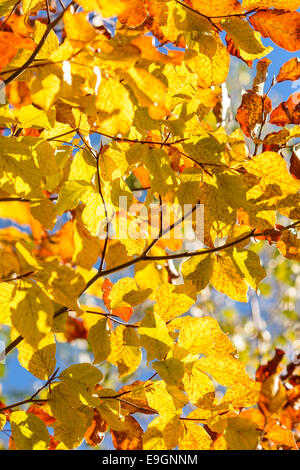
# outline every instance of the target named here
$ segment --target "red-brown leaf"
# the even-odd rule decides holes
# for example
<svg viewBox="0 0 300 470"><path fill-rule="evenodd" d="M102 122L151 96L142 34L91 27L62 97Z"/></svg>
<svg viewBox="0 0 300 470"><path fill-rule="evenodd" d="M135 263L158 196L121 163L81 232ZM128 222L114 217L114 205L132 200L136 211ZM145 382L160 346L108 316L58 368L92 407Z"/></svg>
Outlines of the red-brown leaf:
<svg viewBox="0 0 300 470"><path fill-rule="evenodd" d="M288 124L300 124L300 93L295 91L289 98L286 102L283 102L273 110L270 116L270 123L280 126L284 126Z"/></svg>

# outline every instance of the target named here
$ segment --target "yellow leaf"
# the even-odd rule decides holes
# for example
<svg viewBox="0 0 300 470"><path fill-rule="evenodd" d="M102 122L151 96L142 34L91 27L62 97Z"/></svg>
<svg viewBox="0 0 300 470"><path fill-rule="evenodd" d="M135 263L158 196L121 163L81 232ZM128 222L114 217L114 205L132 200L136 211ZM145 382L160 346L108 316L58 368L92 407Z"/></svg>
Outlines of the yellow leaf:
<svg viewBox="0 0 300 470"><path fill-rule="evenodd" d="M160 286L156 294L156 302L154 306L154 310L160 317L160 318L166 322L179 316L187 312L192 305L193 305L195 300L188 295L184 293L184 289L181 288L184 286L175 286L170 284L166 282Z"/></svg>
<svg viewBox="0 0 300 470"><path fill-rule="evenodd" d="M173 342L168 332L168 329L165 323L157 313L147 312L146 316L142 321L138 329L138 333L141 337L141 345L146 349L147 353L147 359L149 363L153 358L159 359L163 359L172 346Z"/></svg>
<svg viewBox="0 0 300 470"><path fill-rule="evenodd" d="M118 368L120 377L130 375L137 369L140 364L141 360L141 354L139 342L139 339L134 329L123 326L118 326L111 334L111 352L107 359L107 361L117 366Z"/></svg>
<svg viewBox="0 0 300 470"><path fill-rule="evenodd" d="M128 91L123 84L116 80L104 78L103 77L97 93L96 107L97 109L97 125L99 130L110 135L125 134L129 131L133 121L134 115L134 108Z"/></svg>
<svg viewBox="0 0 300 470"><path fill-rule="evenodd" d="M261 37L260 33L253 30L247 21L241 18L233 17L232 18L228 18L221 21L222 26L224 29L232 39L234 43L235 47L237 47L242 58L247 61L261 58L265 56L270 53L274 49L271 47L266 47L262 44Z"/></svg>
<svg viewBox="0 0 300 470"><path fill-rule="evenodd" d="M0 4L0 16L2 17L9 13L15 6L15 1L13 0L2 0Z"/></svg>
<svg viewBox="0 0 300 470"><path fill-rule="evenodd" d="M107 319L104 318L99 320L90 328L88 336L88 340L91 346L94 357L94 363L99 363L103 361L108 357L111 352L110 335L110 331L107 327Z"/></svg>
<svg viewBox="0 0 300 470"><path fill-rule="evenodd" d="M152 420L143 436L143 450L170 450L177 446L180 438L182 438L184 431L184 427L182 423L177 416L171 419L162 418L160 416Z"/></svg>
<svg viewBox="0 0 300 470"><path fill-rule="evenodd" d="M116 0L112 3L108 3L104 0L80 0L79 5L81 5L85 11L94 11L94 10L100 13L105 17L112 17L117 15L121 13L126 7L125 1L123 0Z"/></svg>
<svg viewBox="0 0 300 470"><path fill-rule="evenodd" d="M122 73L122 77L132 88L137 98L142 106L148 106L149 114L153 119L161 119L167 115L168 115L168 111L165 106L164 99L166 92L166 87L163 82L158 79L153 75L144 69L142 68L133 68L133 67Z"/></svg>
<svg viewBox="0 0 300 470"><path fill-rule="evenodd" d="M27 128L36 127L41 128L50 129L52 126L47 115L45 111L37 108L31 105L26 105L28 106L24 106L19 110L18 117L21 126Z"/></svg>
<svg viewBox="0 0 300 470"><path fill-rule="evenodd" d="M37 284L32 281L22 280L22 289L18 291L16 296L11 303L11 318L12 324L19 334L24 337L27 342L33 347L37 347L39 343L50 331L53 318L53 305L51 300Z"/></svg>
<svg viewBox="0 0 300 470"><path fill-rule="evenodd" d="M219 355L218 354L200 358L198 362L197 366L199 370L208 374L214 378L219 384L224 385L228 387L234 386L238 383L247 385L251 379L249 377L245 369L245 365L241 362L231 356Z"/></svg>
<svg viewBox="0 0 300 470"><path fill-rule="evenodd" d="M144 289L151 288L153 292L149 297L152 301L155 296L155 292L160 285L168 281L168 275L167 270L163 266L159 270L154 263L150 262L142 262L135 265L135 280L137 285L140 289Z"/></svg>
<svg viewBox="0 0 300 470"><path fill-rule="evenodd" d="M138 305L145 301L152 291L151 289L140 290L137 288L135 280L132 278L127 277L119 280L118 282L114 284L109 295L111 309L115 309L121 307L134 306Z"/></svg>
<svg viewBox="0 0 300 470"><path fill-rule="evenodd" d="M0 171L0 177L1 189L13 194L14 194L24 197L28 196L35 197L41 197L41 183L42 175L39 168L36 165L27 146L21 142L12 137L0 136L0 145L3 158L1 158Z"/></svg>
<svg viewBox="0 0 300 470"><path fill-rule="evenodd" d="M234 300L241 302L247 302L247 296L248 286L244 281L239 269L234 262L231 256L226 253L216 255L215 259L212 278L211 279L211 283L216 289Z"/></svg>
<svg viewBox="0 0 300 470"><path fill-rule="evenodd" d="M216 35L209 38L210 45L207 47L208 42L205 37L199 36L197 43L186 50L185 58L185 62L187 66L191 71L196 73L198 77L198 82L201 87L206 88L220 84L225 81L228 73L229 72L230 58L229 54L218 36Z"/></svg>
<svg viewBox="0 0 300 470"><path fill-rule="evenodd" d="M108 424L111 429L118 431L123 431L125 428L125 420L121 410L121 405L119 401L115 399L109 399L108 396L115 396L116 392L111 389L101 389L98 393L100 400L102 396L105 397L97 408L100 413L102 417Z"/></svg>
<svg viewBox="0 0 300 470"><path fill-rule="evenodd" d="M63 384L67 385L70 391L79 401L85 405L95 406L99 404L99 399L93 395L93 390L95 385L103 378L103 373L94 366L88 363L79 363L81 364L76 364L69 367L62 372L59 377Z"/></svg>
<svg viewBox="0 0 300 470"><path fill-rule="evenodd" d="M226 334L221 329L218 323L214 318L208 317L199 318L187 317L180 327L180 330L178 340L178 346L185 349L188 352L192 354L203 354L207 355L214 354L230 354L235 352L235 348ZM170 325L175 328L178 326L172 322Z"/></svg>
<svg viewBox="0 0 300 470"><path fill-rule="evenodd" d="M43 69L37 70L37 73L35 79L32 84L31 90L31 94L32 102L43 110L48 111L54 103L57 95L60 89L61 80L58 75L57 71L53 66L53 72L57 72L51 74L49 69ZM36 126L47 128L52 128L48 125L42 125L38 123L37 114L35 111L36 121ZM46 117L47 119L47 115L41 116L45 122L47 124ZM24 127L32 127L28 125ZM29 121L31 117L29 114ZM28 109L28 106L24 107Z"/></svg>
<svg viewBox="0 0 300 470"><path fill-rule="evenodd" d="M55 423L53 424L54 430L54 438L62 442L68 449L72 449L80 445L84 437L86 431L92 423L93 415L93 409L79 404L75 404L71 401L72 399L69 395L61 394L60 397L57 393L53 393L54 396L50 398L50 404L53 415L57 418ZM55 392L58 387L56 385L53 391ZM65 410L67 402L69 409ZM62 416L62 421L57 417Z"/></svg>
<svg viewBox="0 0 300 470"><path fill-rule="evenodd" d="M87 14L84 12L82 12L75 14L67 10L64 15L64 22L67 36L74 47L81 47L95 39L97 32L88 21Z"/></svg>
<svg viewBox="0 0 300 470"><path fill-rule="evenodd" d="M267 200L269 205L273 204L291 194L298 193L300 186L300 182L292 177L288 171L286 161L278 153L267 151L255 156L250 160L246 162L245 167L248 173L256 176L260 179L258 184L249 190L247 196L250 200L250 198L262 200Z"/></svg>
<svg viewBox="0 0 300 470"><path fill-rule="evenodd" d="M51 413L58 421L69 425L74 427L80 425L80 422L84 417L83 413L79 410L80 406L80 402L78 396L75 395L69 383L65 382L63 383L55 383L53 387L51 387L51 393L48 394L48 403L50 407ZM66 408L66 403L69 405ZM83 409L87 407L82 406Z"/></svg>
<svg viewBox="0 0 300 470"><path fill-rule="evenodd" d="M183 379L184 388L188 396L191 403L196 406L210 408L215 398L215 390L214 385L210 377L199 369L197 362L195 362L190 369L187 364L185 373Z"/></svg>
<svg viewBox="0 0 300 470"><path fill-rule="evenodd" d="M157 411L162 418L170 420L178 413L178 409L174 403L172 395L168 393L166 383L162 381L157 381L152 384L149 387L145 388L145 392L148 404L151 408Z"/></svg>
<svg viewBox="0 0 300 470"><path fill-rule="evenodd" d="M14 298L16 294L17 290L18 287L16 283L12 282L5 282L1 283L0 284L0 322L1 324L10 326L11 324L11 305Z"/></svg>
<svg viewBox="0 0 300 470"><path fill-rule="evenodd" d="M4 414L0 413L0 430L2 430L6 423L6 416Z"/></svg>
<svg viewBox="0 0 300 470"><path fill-rule="evenodd" d="M233 259L236 263L237 267L240 271L243 278L254 290L258 290L258 284L266 275L265 269L260 265L260 259L257 254L250 250L245 250L241 251L234 248L232 254Z"/></svg>
<svg viewBox="0 0 300 470"><path fill-rule="evenodd" d="M257 424L250 420L245 418L233 417L228 419L228 425L224 436L231 450L256 450L262 430L258 429Z"/></svg>
<svg viewBox="0 0 300 470"><path fill-rule="evenodd" d="M99 193L90 191L85 194L85 190L82 194L86 197L83 198L86 205L83 211L82 216L82 220L85 226L92 236L103 236L107 224L106 219L106 214L104 205L101 197ZM108 212L108 219L110 219L112 215L112 212Z"/></svg>
<svg viewBox="0 0 300 470"><path fill-rule="evenodd" d="M35 279L41 282L48 293L56 303L73 309L78 310L79 306L78 299L85 286L85 282L80 273L65 265L59 265L57 261L46 263L43 267L43 271L40 271L34 275Z"/></svg>
<svg viewBox="0 0 300 470"><path fill-rule="evenodd" d="M37 348L34 348L24 340L20 344L18 347L19 352L18 359L21 365L27 369L33 375L41 380L47 380L54 371L56 362L55 360L56 346L53 334L49 334L41 340Z"/></svg>
<svg viewBox="0 0 300 470"><path fill-rule="evenodd" d="M276 444L280 446L284 445L296 450L298 450L298 447L295 441L295 437L292 431L293 430L290 430L286 429L275 422L273 421L267 426L266 431L265 438L270 440Z"/></svg>
<svg viewBox="0 0 300 470"><path fill-rule="evenodd" d="M90 385L94 385L98 383L102 379L103 375L99 369L92 365L88 363L79 363L81 364L76 364L69 367L63 371L61 373L59 377L62 380L69 379L80 384Z"/></svg>
<svg viewBox="0 0 300 470"><path fill-rule="evenodd" d="M57 202L55 206L55 210L56 214L61 215L65 212L69 210L75 209L83 198L85 194L89 189L88 183L84 181L82 182L72 180L65 182L59 193L59 197ZM97 219L97 215L94 209L93 214L93 218ZM92 235L96 235L98 233L92 233L91 231ZM96 202L99 203L101 199L99 195L100 200Z"/></svg>
<svg viewBox="0 0 300 470"><path fill-rule="evenodd" d="M74 250L72 259L77 265L81 266L86 269L91 269L92 267L97 261L100 251L100 247L101 247L99 239L90 235L90 233L86 230L81 221L76 220L74 226L74 244L75 250Z"/></svg>
<svg viewBox="0 0 300 470"><path fill-rule="evenodd" d="M248 407L255 405L258 401L261 389L261 384L253 380L249 380L246 384L238 383L238 382L232 387L227 389L222 401L225 403L230 403L233 407L237 408L241 408Z"/></svg>
<svg viewBox="0 0 300 470"><path fill-rule="evenodd" d="M184 421L185 430L185 434L179 441L179 450L209 450L212 444L212 440L208 434L201 425L188 421Z"/></svg>
<svg viewBox="0 0 300 470"><path fill-rule="evenodd" d="M30 413L28 414L23 411L15 411L10 414L10 421L11 425L12 435L14 439L18 450L45 450L49 447L50 441L50 436L47 430L45 423L35 415Z"/></svg>
<svg viewBox="0 0 300 470"><path fill-rule="evenodd" d="M183 276L186 281L192 281L195 285L197 289L197 292L205 288L208 284L212 276L213 272L214 258L210 255L204 255L200 256L190 257L187 261L183 263L181 270Z"/></svg>
<svg viewBox="0 0 300 470"><path fill-rule="evenodd" d="M163 380L169 385L174 386L179 386L183 377L184 373L184 363L179 360L175 358L169 358L163 361L155 361L152 366L158 373Z"/></svg>

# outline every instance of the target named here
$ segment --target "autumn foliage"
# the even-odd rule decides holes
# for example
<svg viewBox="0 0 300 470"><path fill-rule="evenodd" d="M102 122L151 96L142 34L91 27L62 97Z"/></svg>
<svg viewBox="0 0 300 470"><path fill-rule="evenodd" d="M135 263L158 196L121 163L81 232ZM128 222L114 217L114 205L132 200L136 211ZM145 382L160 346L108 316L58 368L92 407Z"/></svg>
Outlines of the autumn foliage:
<svg viewBox="0 0 300 470"><path fill-rule="evenodd" d="M268 93L281 82L300 79L300 62L295 56L284 63L269 88L265 89L272 47L263 45L262 36L290 53L300 50L300 2L296 0L113 0L79 0L64 4L53 0L0 0L0 218L14 222L0 227L0 323L9 335L3 357L8 368L13 350L18 349L18 362L43 385L29 397L13 403L8 395L0 405L0 427L10 431L9 449L73 449L83 445L98 447L109 432L115 449L294 450L300 448L300 378L297 360L290 361L279 348L267 364L260 364L254 377L239 357L235 344L213 316L193 316L190 311L202 289L213 289L238 302L247 303L249 289L256 291L267 273L253 243L258 241L276 247L280 257L300 262L300 241L296 234L300 223L300 165L294 143L300 136L300 91L274 107ZM257 70L251 87L242 94L232 127L228 127L224 87L232 56ZM61 370L56 365L56 345L66 342L68 347L80 339L92 356L92 362L79 362ZM171 208L190 206L189 227L195 232L195 250L175 230L188 226L184 215L174 215ZM113 219L117 228L126 225L126 238L109 230ZM196 216L200 203L203 208L203 225ZM123 198L131 208L127 213L119 203ZM142 209L157 208L146 218ZM278 126L266 135L265 125ZM285 149L292 149L287 160Z"/></svg>

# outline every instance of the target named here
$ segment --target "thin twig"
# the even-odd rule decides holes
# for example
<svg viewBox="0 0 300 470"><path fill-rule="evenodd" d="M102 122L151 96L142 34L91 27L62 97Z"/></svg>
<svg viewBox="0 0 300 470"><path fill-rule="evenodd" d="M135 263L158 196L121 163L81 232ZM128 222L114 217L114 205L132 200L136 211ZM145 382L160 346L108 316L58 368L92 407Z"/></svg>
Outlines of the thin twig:
<svg viewBox="0 0 300 470"><path fill-rule="evenodd" d="M31 397L22 401L0 408L0 413L4 413L4 411L6 411L16 407L27 403L38 402L43 402L48 400L39 399L35 399L36 396L44 389L49 386L54 379L55 379L58 372L59 368L57 368L44 385L37 390Z"/></svg>
<svg viewBox="0 0 300 470"><path fill-rule="evenodd" d="M84 312L98 315L103 316L118 324L131 328L136 328L140 326L136 324L130 324L122 322L114 318L114 315L109 313L95 311L93 310L84 310Z"/></svg>
<svg viewBox="0 0 300 470"><path fill-rule="evenodd" d="M133 139L122 137L113 136L96 130L92 128L91 131L93 133L104 136L111 139L111 140L118 141L122 141L132 143L136 143L152 145L156 145L165 146L169 147L175 144L180 143L184 141L189 140L189 138L185 138L179 139L173 142L169 142L161 141L158 142L149 140L143 140Z"/></svg>

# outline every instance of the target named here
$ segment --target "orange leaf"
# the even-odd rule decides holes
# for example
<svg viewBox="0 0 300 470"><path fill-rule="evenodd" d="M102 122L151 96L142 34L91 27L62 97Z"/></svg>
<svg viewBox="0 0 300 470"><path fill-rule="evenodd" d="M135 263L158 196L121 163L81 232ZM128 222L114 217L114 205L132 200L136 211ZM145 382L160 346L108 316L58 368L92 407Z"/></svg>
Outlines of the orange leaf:
<svg viewBox="0 0 300 470"><path fill-rule="evenodd" d="M55 422L57 420L52 416L50 415L46 412L40 407L35 405L31 405L27 411L27 413L31 413L35 415L41 419L47 426L49 426Z"/></svg>
<svg viewBox="0 0 300 470"><path fill-rule="evenodd" d="M14 58L20 48L21 49L34 50L36 46L35 42L29 38L23 38L18 36L11 32L1 31L0 34L0 71Z"/></svg>
<svg viewBox="0 0 300 470"><path fill-rule="evenodd" d="M143 431L139 423L131 416L127 416L125 419L125 425L126 427L124 431L111 430L111 434L114 447L118 450L142 450L142 441Z"/></svg>
<svg viewBox="0 0 300 470"><path fill-rule="evenodd" d="M280 126L284 126L288 124L300 124L300 93L295 91L289 98L286 102L283 102L272 111L270 118L270 123Z"/></svg>
<svg viewBox="0 0 300 470"><path fill-rule="evenodd" d="M130 27L136 27L140 25L144 22L147 17L147 11L144 0L129 0L125 2L126 7L118 17L120 22L126 24Z"/></svg>
<svg viewBox="0 0 300 470"><path fill-rule="evenodd" d="M239 14L243 12L242 5L236 0L213 0L215 1L207 0L191 0L192 7L200 12L204 15L211 17L216 16L225 16L233 14Z"/></svg>
<svg viewBox="0 0 300 470"><path fill-rule="evenodd" d="M281 446L282 445L289 447L293 449L298 450L293 433L289 430L284 428L275 422L275 420L272 420L270 424L267 427L265 437L267 438L276 444Z"/></svg>
<svg viewBox="0 0 300 470"><path fill-rule="evenodd" d="M73 221L69 221L64 224L59 233L59 253L62 258L63 261L67 261L71 259L73 255L75 247L74 246L74 226Z"/></svg>
<svg viewBox="0 0 300 470"><path fill-rule="evenodd" d="M296 12L297 11L289 12L282 10L267 10L259 11L250 17L249 20L252 26L261 33L263 37L268 37L277 45L289 51L296 51L300 49L300 32L299 28L300 18L300 13Z"/></svg>
<svg viewBox="0 0 300 470"><path fill-rule="evenodd" d="M103 300L106 307L111 313L113 315L119 317L125 321L128 322L130 319L133 313L133 308L131 307L120 307L112 310L110 306L111 302L109 298L110 293L113 286L113 284L107 277L103 282L102 286L103 296Z"/></svg>
<svg viewBox="0 0 300 470"><path fill-rule="evenodd" d="M277 82L281 82L287 80L293 80L291 81L298 80L300 77L300 62L299 58L295 57L285 63L281 68L276 78Z"/></svg>
<svg viewBox="0 0 300 470"><path fill-rule="evenodd" d="M139 181L141 184L142 188L149 188L151 184L150 183L150 179L148 170L146 170L143 166L139 166L133 169L133 173Z"/></svg>
<svg viewBox="0 0 300 470"><path fill-rule="evenodd" d="M18 108L32 103L32 101L29 88L26 82L22 81L14 81L6 87L6 94L8 102L12 105ZM39 129L31 129L38 132L37 137L39 134Z"/></svg>

